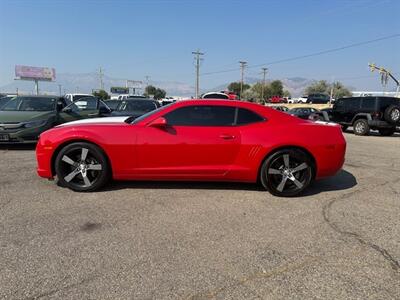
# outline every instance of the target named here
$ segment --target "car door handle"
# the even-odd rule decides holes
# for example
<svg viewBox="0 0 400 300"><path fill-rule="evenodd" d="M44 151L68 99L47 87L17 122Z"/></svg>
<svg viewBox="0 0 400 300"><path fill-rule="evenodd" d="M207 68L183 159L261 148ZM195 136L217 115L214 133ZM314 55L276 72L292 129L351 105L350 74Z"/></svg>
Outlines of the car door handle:
<svg viewBox="0 0 400 300"><path fill-rule="evenodd" d="M235 136L233 135L227 134L224 134L220 135L220 139L221 138L225 140L231 140L235 138Z"/></svg>

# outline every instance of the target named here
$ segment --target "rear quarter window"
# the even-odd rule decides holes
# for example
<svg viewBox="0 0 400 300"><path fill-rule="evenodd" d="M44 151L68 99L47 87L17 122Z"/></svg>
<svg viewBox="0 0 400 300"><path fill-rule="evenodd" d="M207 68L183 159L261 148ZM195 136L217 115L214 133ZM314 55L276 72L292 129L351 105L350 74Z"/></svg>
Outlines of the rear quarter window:
<svg viewBox="0 0 400 300"><path fill-rule="evenodd" d="M256 113L250 110L242 108L238 108L238 112L236 124L239 125L244 125L253 123L260 122L264 120L265 119Z"/></svg>

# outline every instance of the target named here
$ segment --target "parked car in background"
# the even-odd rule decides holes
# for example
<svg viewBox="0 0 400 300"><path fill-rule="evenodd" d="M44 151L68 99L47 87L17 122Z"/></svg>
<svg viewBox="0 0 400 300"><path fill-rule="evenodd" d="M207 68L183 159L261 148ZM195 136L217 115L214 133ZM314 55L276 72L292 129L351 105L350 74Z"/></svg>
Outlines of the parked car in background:
<svg viewBox="0 0 400 300"><path fill-rule="evenodd" d="M297 98L295 103L307 103L308 99L308 96L304 96Z"/></svg>
<svg viewBox="0 0 400 300"><path fill-rule="evenodd" d="M269 100L268 102L271 103L287 103L288 101L286 99L279 96L272 96Z"/></svg>
<svg viewBox="0 0 400 300"><path fill-rule="evenodd" d="M316 93L312 94L309 94L307 98L307 103L318 104L325 104L329 103L330 99L330 96L322 93Z"/></svg>
<svg viewBox="0 0 400 300"><path fill-rule="evenodd" d="M120 180L162 180L260 182L263 188L278 196L294 196L303 192L313 180L333 175L343 167L346 143L339 125L313 124L261 105L242 101L222 100L189 100L180 101L153 111L134 120L128 117L117 117L77 121L59 126L42 134L36 148L36 155L38 163L37 172L41 177L50 178L57 176L60 185L76 191L87 192L97 190L106 184L109 179Z"/></svg>
<svg viewBox="0 0 400 300"><path fill-rule="evenodd" d="M372 96L368 97L353 97L337 99L334 104L331 113L330 120L341 125L345 131L348 126L353 126L354 133L357 135L368 135L371 129L378 130L381 135L386 136L392 135L396 130L396 126L400 126L400 99L393 97L377 97Z"/></svg>
<svg viewBox="0 0 400 300"><path fill-rule="evenodd" d="M128 99L120 101L118 105L111 114L113 116L130 116L136 118L156 109L162 106L160 104L158 101L151 99L135 99L131 98L133 99Z"/></svg>
<svg viewBox="0 0 400 300"><path fill-rule="evenodd" d="M288 112L289 110L289 108L285 106L272 106L270 107L276 110L284 112Z"/></svg>
<svg viewBox="0 0 400 300"><path fill-rule="evenodd" d="M64 97L50 96L18 96L13 98L0 108L0 143L35 143L41 133L59 124L84 118L97 117L110 114L110 109L101 101L96 98L92 97L81 98L77 101L73 103L69 103Z"/></svg>
<svg viewBox="0 0 400 300"><path fill-rule="evenodd" d="M223 92L209 92L204 94L200 97L203 99L230 99L228 95Z"/></svg>
<svg viewBox="0 0 400 300"><path fill-rule="evenodd" d="M89 94L75 93L69 93L71 94L66 94L65 93L64 98L68 100L66 101L73 102L74 102L80 99L81 98L93 96Z"/></svg>
<svg viewBox="0 0 400 300"><path fill-rule="evenodd" d="M288 111L289 114L296 116L302 119L309 119L311 114L313 114L319 112L319 110L311 107L296 107L298 108L293 108Z"/></svg>

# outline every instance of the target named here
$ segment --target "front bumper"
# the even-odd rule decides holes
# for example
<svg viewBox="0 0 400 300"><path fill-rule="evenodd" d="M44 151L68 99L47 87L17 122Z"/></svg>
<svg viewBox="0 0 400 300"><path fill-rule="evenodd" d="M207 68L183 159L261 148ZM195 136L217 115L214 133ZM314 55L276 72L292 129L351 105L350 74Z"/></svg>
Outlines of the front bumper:
<svg viewBox="0 0 400 300"><path fill-rule="evenodd" d="M52 179L53 177L52 169L51 164L51 158L54 150L52 146L44 144L39 138L36 148L37 169L37 173L40 177Z"/></svg>
<svg viewBox="0 0 400 300"><path fill-rule="evenodd" d="M43 127L24 128L8 129L0 130L0 145L3 144L23 144L36 143L38 140L41 133L50 128L49 126L41 126Z"/></svg>

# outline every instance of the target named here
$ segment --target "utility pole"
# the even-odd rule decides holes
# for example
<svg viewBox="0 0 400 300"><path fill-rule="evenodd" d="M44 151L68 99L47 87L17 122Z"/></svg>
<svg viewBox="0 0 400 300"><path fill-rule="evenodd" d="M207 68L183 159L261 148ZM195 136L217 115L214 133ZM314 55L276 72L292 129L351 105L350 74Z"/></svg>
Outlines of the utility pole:
<svg viewBox="0 0 400 300"><path fill-rule="evenodd" d="M264 67L263 69L262 67L263 75L263 83L262 88L261 99L263 103L264 101L264 93L266 82L266 75L268 68Z"/></svg>
<svg viewBox="0 0 400 300"><path fill-rule="evenodd" d="M59 96L61 96L62 86L61 84L58 84L59 90Z"/></svg>
<svg viewBox="0 0 400 300"><path fill-rule="evenodd" d="M245 61L239 61L241 70L241 80L240 93L239 98L241 101L242 97L243 90L244 76L244 70L247 64L247 62Z"/></svg>
<svg viewBox="0 0 400 300"><path fill-rule="evenodd" d="M100 66L99 71L100 88L102 90L104 90L104 85L103 78L104 74L102 69Z"/></svg>
<svg viewBox="0 0 400 300"><path fill-rule="evenodd" d="M199 98L200 90L199 83L200 71L199 73L200 67L200 56L205 54L203 53L201 53L199 49L196 51L191 53L195 55L196 63L196 74L195 97L197 99Z"/></svg>
<svg viewBox="0 0 400 300"><path fill-rule="evenodd" d="M146 81L146 87L149 86L149 82L150 76L146 75L145 77Z"/></svg>

